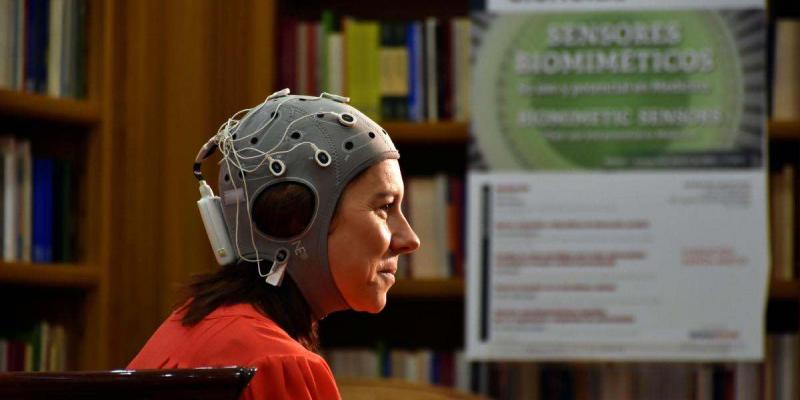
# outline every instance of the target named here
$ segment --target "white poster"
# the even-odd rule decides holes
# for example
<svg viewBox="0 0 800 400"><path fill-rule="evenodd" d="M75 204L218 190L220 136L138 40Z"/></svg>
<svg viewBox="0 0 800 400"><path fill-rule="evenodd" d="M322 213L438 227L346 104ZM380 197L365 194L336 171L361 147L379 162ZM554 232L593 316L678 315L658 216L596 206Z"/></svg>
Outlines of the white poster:
<svg viewBox="0 0 800 400"><path fill-rule="evenodd" d="M662 10L651 1L496 1L489 1L490 11L473 13L474 100L468 195L467 314L467 356L479 360L754 360L761 359L769 259L767 239L765 113L765 19L763 4L753 1L717 1L698 7L682 1Z"/></svg>
<svg viewBox="0 0 800 400"><path fill-rule="evenodd" d="M762 357L763 308L767 284L767 250L764 202L764 175L760 172L713 172L700 175L692 172L646 172L617 174L542 174L508 173L471 174L469 182L468 229L468 353L473 359L496 360L616 359L621 360L754 360Z"/></svg>

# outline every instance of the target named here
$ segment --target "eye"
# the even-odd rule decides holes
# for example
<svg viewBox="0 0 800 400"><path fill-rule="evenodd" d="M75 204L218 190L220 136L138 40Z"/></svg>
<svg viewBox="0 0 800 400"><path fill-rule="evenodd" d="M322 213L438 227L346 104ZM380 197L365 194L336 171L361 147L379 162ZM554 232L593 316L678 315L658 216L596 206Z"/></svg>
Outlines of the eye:
<svg viewBox="0 0 800 400"><path fill-rule="evenodd" d="M392 203L387 203L382 205L378 208L378 212L383 216L388 216L388 214L395 206L395 202L390 202Z"/></svg>

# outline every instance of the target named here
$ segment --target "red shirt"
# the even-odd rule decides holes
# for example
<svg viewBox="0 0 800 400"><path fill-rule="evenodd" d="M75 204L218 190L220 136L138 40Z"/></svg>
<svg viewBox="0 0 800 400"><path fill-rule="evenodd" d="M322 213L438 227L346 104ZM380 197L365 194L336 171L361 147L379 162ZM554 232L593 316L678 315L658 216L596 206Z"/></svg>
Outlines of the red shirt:
<svg viewBox="0 0 800 400"><path fill-rule="evenodd" d="M218 308L197 324L190 327L183 326L180 321L181 315L176 311L162 324L128 366L128 369L160 369L234 366L257 367L257 372L241 396L242 400L271 399L341 399L330 368L322 357L308 350L292 338L273 321L248 304L237 305Z"/></svg>

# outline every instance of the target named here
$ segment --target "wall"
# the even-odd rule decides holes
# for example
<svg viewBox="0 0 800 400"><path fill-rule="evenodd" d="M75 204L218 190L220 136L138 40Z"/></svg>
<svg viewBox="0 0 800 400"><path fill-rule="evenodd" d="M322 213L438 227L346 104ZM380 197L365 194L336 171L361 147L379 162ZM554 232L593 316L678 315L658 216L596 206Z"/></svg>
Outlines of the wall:
<svg viewBox="0 0 800 400"><path fill-rule="evenodd" d="M228 116L238 110L258 103L274 90L273 36L274 6L270 1L245 0L222 2L207 0L138 0L119 3L114 12L111 64L112 127L115 141L114 162L113 224L110 308L109 337L109 367L124 367L171 310L178 289L190 274L207 271L216 266L195 204L199 196L191 167L198 150ZM210 181L216 181L216 162L207 162L203 170Z"/></svg>

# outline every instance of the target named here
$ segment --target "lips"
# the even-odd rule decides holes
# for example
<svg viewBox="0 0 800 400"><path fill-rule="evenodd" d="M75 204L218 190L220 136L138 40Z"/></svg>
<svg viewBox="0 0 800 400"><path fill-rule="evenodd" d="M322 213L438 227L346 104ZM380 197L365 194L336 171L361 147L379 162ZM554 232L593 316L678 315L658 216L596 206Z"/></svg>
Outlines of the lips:
<svg viewBox="0 0 800 400"><path fill-rule="evenodd" d="M383 273L396 274L397 270L397 266L395 265L386 265L379 268L378 273Z"/></svg>

